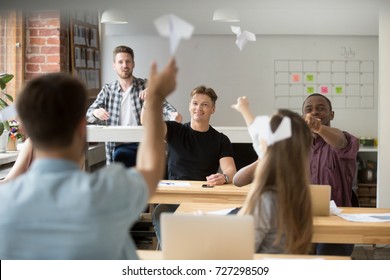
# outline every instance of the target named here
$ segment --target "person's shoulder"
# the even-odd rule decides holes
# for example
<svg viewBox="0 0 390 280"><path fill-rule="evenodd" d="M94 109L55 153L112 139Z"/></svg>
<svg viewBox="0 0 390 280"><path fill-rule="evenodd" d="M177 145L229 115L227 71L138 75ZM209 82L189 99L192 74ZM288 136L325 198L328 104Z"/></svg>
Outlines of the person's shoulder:
<svg viewBox="0 0 390 280"><path fill-rule="evenodd" d="M272 206L277 205L277 193L274 186L273 187L266 190L262 193L260 199L263 205L267 208L272 208Z"/></svg>
<svg viewBox="0 0 390 280"><path fill-rule="evenodd" d="M342 129L343 134L348 137L358 139L357 137L350 133L346 131L343 131Z"/></svg>
<svg viewBox="0 0 390 280"><path fill-rule="evenodd" d="M142 78L138 78L133 76L133 84L137 85L137 86L141 85L145 85L147 83L147 79Z"/></svg>
<svg viewBox="0 0 390 280"><path fill-rule="evenodd" d="M189 127L189 123L184 123L184 124L174 121L165 121L167 128L168 129L174 129L187 128Z"/></svg>
<svg viewBox="0 0 390 280"><path fill-rule="evenodd" d="M230 143L230 141L229 137L222 132L219 131L214 128L210 125L209 132L212 133L213 133L224 139L229 141Z"/></svg>
<svg viewBox="0 0 390 280"><path fill-rule="evenodd" d="M117 187L122 186L127 188L130 187L134 188L135 187L139 187L144 188L146 184L141 173L135 168L128 168L123 165L119 163L113 163L103 168L102 168L90 174L96 181L104 184L104 181L107 181L110 185L114 184Z"/></svg>
<svg viewBox="0 0 390 280"><path fill-rule="evenodd" d="M342 131L346 138L349 145L349 146L353 146L357 149L359 149L359 144L360 146L359 139L355 136L353 135L348 132L344 131Z"/></svg>
<svg viewBox="0 0 390 280"><path fill-rule="evenodd" d="M105 83L102 88L102 90L111 91L118 89L120 86L119 81L117 80L107 83Z"/></svg>

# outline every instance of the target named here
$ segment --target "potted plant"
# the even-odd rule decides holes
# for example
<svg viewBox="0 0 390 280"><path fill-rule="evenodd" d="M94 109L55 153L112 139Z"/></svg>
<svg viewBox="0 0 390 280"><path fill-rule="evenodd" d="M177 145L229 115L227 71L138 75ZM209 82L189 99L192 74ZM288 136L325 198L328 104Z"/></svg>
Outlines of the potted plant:
<svg viewBox="0 0 390 280"><path fill-rule="evenodd" d="M4 73L0 74L0 86L1 90L0 101L0 110L4 109L6 107L10 105L6 102L8 101L13 102L13 97L5 92L3 91L6 87L6 84L13 79L14 75L10 74L9 74ZM0 136L3 134L4 130L9 130L9 122L5 120L1 122L0 123Z"/></svg>

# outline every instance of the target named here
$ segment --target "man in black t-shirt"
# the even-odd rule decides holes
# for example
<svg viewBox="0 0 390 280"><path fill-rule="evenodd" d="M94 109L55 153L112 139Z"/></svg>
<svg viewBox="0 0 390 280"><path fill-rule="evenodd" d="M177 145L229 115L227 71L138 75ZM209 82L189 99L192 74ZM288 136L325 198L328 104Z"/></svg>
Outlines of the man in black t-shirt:
<svg viewBox="0 0 390 280"><path fill-rule="evenodd" d="M189 105L189 110L191 118L190 122L183 124L172 121L165 122L166 126L166 139L168 146L168 179L173 180L189 180L206 181L209 186L221 185L232 182L232 179L236 172L236 168L233 157L233 151L231 143L227 136L215 130L210 124L211 115L215 112L217 96L215 92L212 88L208 88L202 85L193 89L190 95L191 99ZM174 212L179 205L158 205L153 213L153 221L158 239L159 237L159 217L162 212Z"/></svg>

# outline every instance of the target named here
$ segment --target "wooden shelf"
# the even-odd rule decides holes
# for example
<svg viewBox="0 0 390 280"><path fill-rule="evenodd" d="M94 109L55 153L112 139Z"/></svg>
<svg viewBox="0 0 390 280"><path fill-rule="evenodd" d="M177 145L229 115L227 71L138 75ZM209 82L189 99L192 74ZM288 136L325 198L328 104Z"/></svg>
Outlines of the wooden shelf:
<svg viewBox="0 0 390 280"><path fill-rule="evenodd" d="M376 187L377 185L376 181L374 184L374 182L372 183L358 183L358 186L367 187Z"/></svg>
<svg viewBox="0 0 390 280"><path fill-rule="evenodd" d="M376 189L377 185L374 181L373 183L358 183L357 195L359 200L360 207L376 207Z"/></svg>
<svg viewBox="0 0 390 280"><path fill-rule="evenodd" d="M101 55L100 51L99 28L98 22L99 18L98 12L85 11L87 12L78 11L78 12L70 17L70 38L71 60L71 71L73 75L80 78L85 84L88 90L88 97L95 97L101 88Z"/></svg>
<svg viewBox="0 0 390 280"><path fill-rule="evenodd" d="M377 152L378 150L378 148L374 146L362 146L359 148L359 152Z"/></svg>
<svg viewBox="0 0 390 280"><path fill-rule="evenodd" d="M376 147L370 147L360 146L358 155L363 165L359 167L362 168L361 173L358 174L359 181L357 183L357 187L358 187L356 192L359 200L360 207L368 207L375 208L377 201L376 202L377 194L377 184L376 180L374 181L368 181L368 176L363 176L367 170L363 170L368 167L369 162L377 162L377 158L378 148ZM372 179L376 179L376 176L374 168L370 168L373 173L372 175Z"/></svg>
<svg viewBox="0 0 390 280"><path fill-rule="evenodd" d="M360 203L360 207L365 207L376 208L376 205L374 204L366 204Z"/></svg>

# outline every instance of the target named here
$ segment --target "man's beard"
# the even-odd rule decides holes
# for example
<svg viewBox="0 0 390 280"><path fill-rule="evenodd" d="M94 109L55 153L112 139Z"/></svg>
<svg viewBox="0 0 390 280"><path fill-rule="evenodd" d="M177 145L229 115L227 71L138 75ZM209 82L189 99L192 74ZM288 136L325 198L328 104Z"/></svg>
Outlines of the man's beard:
<svg viewBox="0 0 390 280"><path fill-rule="evenodd" d="M123 79L128 79L132 77L132 72L122 73L124 72L122 72L118 75Z"/></svg>

